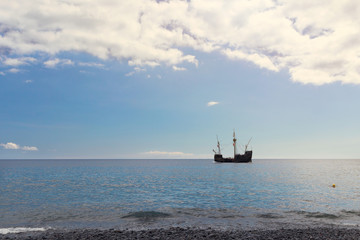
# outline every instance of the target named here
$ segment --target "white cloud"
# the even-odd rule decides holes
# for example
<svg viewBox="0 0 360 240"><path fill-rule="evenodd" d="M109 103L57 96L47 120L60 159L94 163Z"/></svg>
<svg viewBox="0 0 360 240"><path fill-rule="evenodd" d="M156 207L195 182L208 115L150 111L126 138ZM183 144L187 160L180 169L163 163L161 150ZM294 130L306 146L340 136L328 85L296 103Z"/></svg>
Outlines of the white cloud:
<svg viewBox="0 0 360 240"><path fill-rule="evenodd" d="M134 66L134 71L128 72L130 73L125 74L126 77L129 77L135 74L135 73L144 72L147 70L144 68L143 68L136 66L135 68Z"/></svg>
<svg viewBox="0 0 360 240"><path fill-rule="evenodd" d="M9 142L5 144L0 143L0 146L4 148L5 149L13 150L17 150L21 149L19 150L30 151L38 151L38 148L33 146L24 146L22 147L17 144L16 144L12 142Z"/></svg>
<svg viewBox="0 0 360 240"><path fill-rule="evenodd" d="M207 103L207 106L210 106L208 107L213 106L218 104L220 103L215 101L211 101Z"/></svg>
<svg viewBox="0 0 360 240"><path fill-rule="evenodd" d="M145 68L135 67L134 66L134 70L137 72L142 72L147 70Z"/></svg>
<svg viewBox="0 0 360 240"><path fill-rule="evenodd" d="M73 65L75 64L71 61L73 60L67 59L62 59L54 58L56 59L52 59L44 62L44 65L48 68L54 68L58 65Z"/></svg>
<svg viewBox="0 0 360 240"><path fill-rule="evenodd" d="M11 73L16 73L20 72L20 69L16 68L12 68L7 71Z"/></svg>
<svg viewBox="0 0 360 240"><path fill-rule="evenodd" d="M358 55L360 51L360 23L358 2L354 0L337 1L333 0L306 0L298 1L282 0L224 1L208 0L186 1L177 0L167 1L155 1L141 0L123 1L109 0L105 3L101 1L90 4L86 1L76 0L70 2L57 0L51 1L43 0L33 1L11 0L1 0L0 5L0 46L19 56L42 52L54 56L60 52L73 51L89 53L102 59L112 58L125 61L132 66L149 66L154 67L162 64L173 66L186 62L198 65L198 61L194 55L186 54L183 49L187 49L208 52L219 52L232 59L250 62L261 68L273 71L288 70L293 81L316 84L338 82L360 84L360 59ZM18 66L27 61L19 59L7 59L8 66ZM55 60L48 60L45 66L54 67L61 62Z"/></svg>
<svg viewBox="0 0 360 240"><path fill-rule="evenodd" d="M34 82L31 80L25 80L24 82L28 84Z"/></svg>
<svg viewBox="0 0 360 240"><path fill-rule="evenodd" d="M0 75L5 76L5 73L4 72L0 72Z"/></svg>
<svg viewBox="0 0 360 240"><path fill-rule="evenodd" d="M279 71L279 68L275 66L271 60L267 56L258 54L259 53L249 54L250 53L247 54L241 51L238 50L234 50L226 49L222 51L225 55L232 59L247 60L245 61L251 62L257 65L261 68L265 68L269 70L276 71L276 72Z"/></svg>
<svg viewBox="0 0 360 240"><path fill-rule="evenodd" d="M29 151L38 151L38 148L33 146L29 147L31 146L25 146L21 148L22 150Z"/></svg>
<svg viewBox="0 0 360 240"><path fill-rule="evenodd" d="M176 157L183 156L191 156L194 154L188 153L178 152L174 152L158 151L151 151L143 153L147 155L160 156L178 156Z"/></svg>
<svg viewBox="0 0 360 240"><path fill-rule="evenodd" d="M56 59L46 61L45 63L44 61L44 65L49 68L55 67L60 61L60 60L56 58Z"/></svg>
<svg viewBox="0 0 360 240"><path fill-rule="evenodd" d="M175 71L186 71L186 68L182 67L173 66L172 69Z"/></svg>
<svg viewBox="0 0 360 240"><path fill-rule="evenodd" d="M128 77L129 77L135 74L135 71L131 71L133 72L126 73L125 76Z"/></svg>
<svg viewBox="0 0 360 240"><path fill-rule="evenodd" d="M92 62L79 62L78 65L80 66L91 67L104 68L104 64Z"/></svg>
<svg viewBox="0 0 360 240"><path fill-rule="evenodd" d="M5 144L0 144L0 146L1 146L5 149L20 149L20 146L14 143L10 142L9 142Z"/></svg>
<svg viewBox="0 0 360 240"><path fill-rule="evenodd" d="M10 66L14 66L27 65L31 63L33 63L37 61L35 58L31 57L22 57L18 58L6 58L1 62L5 65Z"/></svg>
<svg viewBox="0 0 360 240"><path fill-rule="evenodd" d="M0 146L4 148L5 149L9 149L16 150L20 149L24 151L36 151L40 150L36 147L22 146L24 147L22 147L17 144L12 142L7 142L9 143L0 143Z"/></svg>

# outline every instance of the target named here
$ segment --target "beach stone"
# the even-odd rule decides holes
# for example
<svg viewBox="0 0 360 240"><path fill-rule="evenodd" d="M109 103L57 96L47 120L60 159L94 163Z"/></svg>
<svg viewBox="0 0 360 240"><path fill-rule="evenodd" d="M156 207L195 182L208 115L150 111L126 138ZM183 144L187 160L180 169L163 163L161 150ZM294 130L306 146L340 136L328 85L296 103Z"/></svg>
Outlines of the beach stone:
<svg viewBox="0 0 360 240"><path fill-rule="evenodd" d="M45 232L23 233L0 235L0 239L19 239L38 240L47 239L51 240L55 239L59 240L63 239L70 240L92 239L96 240L129 239L129 240L136 239L167 239L171 240L192 239L270 239L284 239L288 240L297 239L330 239L328 240L337 239L360 239L360 229L336 228L319 228L297 229L260 230L245 231L243 230L235 230L227 231L223 230L205 229L207 230L192 228L184 228L174 227L176 228L162 229L152 229L139 231L119 230L110 229L108 230L86 229L81 229L68 231L60 230L49 230Z"/></svg>

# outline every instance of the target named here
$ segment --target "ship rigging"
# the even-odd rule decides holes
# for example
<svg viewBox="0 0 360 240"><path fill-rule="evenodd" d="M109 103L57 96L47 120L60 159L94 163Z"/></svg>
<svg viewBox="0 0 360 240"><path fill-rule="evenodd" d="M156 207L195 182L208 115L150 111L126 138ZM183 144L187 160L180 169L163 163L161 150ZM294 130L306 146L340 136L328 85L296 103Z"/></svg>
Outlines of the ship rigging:
<svg viewBox="0 0 360 240"><path fill-rule="evenodd" d="M252 137L245 146L245 149L244 154L241 154L237 153L237 148L236 144L237 140L235 134L235 130L233 133L233 142L234 152L234 156L233 158L229 157L230 158L225 158L222 156L220 144L220 143L217 135L217 151L213 150L214 154L214 160L215 162L228 163L247 163L252 162L252 150L249 151L248 148L249 144L252 139Z"/></svg>

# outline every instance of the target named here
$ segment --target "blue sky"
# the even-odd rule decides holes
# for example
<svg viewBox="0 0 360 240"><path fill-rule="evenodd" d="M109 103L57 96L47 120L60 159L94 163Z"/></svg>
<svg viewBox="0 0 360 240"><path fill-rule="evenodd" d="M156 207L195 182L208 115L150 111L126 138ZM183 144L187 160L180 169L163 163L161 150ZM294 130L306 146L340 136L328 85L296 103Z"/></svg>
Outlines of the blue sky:
<svg viewBox="0 0 360 240"><path fill-rule="evenodd" d="M223 2L213 1L135 1L128 3L113 1L91 4L80 1L41 1L32 4L18 0L0 2L0 94L0 158L211 158L217 134L222 142L224 155L232 155L232 130L236 130L239 144L244 144L251 138L255 158L359 158L360 130L358 104L360 100L359 87L360 63L358 55L360 48L355 39L360 30L354 1L334 2L320 1L316 4L306 1L301 4L284 1Z"/></svg>

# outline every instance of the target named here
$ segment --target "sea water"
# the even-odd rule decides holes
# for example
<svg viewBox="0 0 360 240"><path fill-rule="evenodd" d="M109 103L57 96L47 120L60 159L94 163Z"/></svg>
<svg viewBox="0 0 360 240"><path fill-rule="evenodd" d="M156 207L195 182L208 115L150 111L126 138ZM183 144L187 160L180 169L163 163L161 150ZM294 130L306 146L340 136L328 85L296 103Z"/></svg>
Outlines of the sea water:
<svg viewBox="0 0 360 240"><path fill-rule="evenodd" d="M340 226L358 226L360 222L360 160L256 160L251 163L216 163L212 160L199 159L185 160L112 160L100 159L98 160L0 160L0 233L53 228L102 228L135 229L160 228L172 226L227 229L231 228L244 229L321 226L332 224Z"/></svg>

